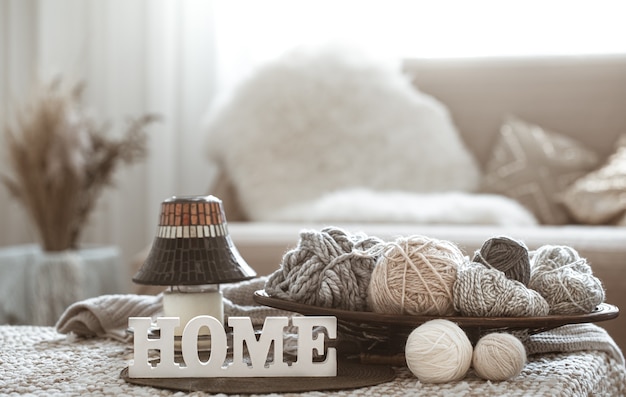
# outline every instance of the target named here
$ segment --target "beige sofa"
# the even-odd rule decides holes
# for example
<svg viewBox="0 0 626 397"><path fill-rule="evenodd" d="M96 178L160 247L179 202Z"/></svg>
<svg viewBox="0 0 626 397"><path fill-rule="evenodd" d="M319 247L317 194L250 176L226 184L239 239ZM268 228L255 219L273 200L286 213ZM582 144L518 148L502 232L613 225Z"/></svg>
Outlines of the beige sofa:
<svg viewBox="0 0 626 397"><path fill-rule="evenodd" d="M618 136L626 131L626 57L603 56L599 57L574 57L495 59L409 60L404 63L406 72L413 76L415 84L423 91L434 96L448 107L452 117L466 144L484 168L489 158L503 120L506 115L514 115L576 139L605 159L611 154ZM531 250L545 244L572 246L589 261L595 274L602 280L607 291L607 301L626 310L626 228L607 225L594 226L582 225L546 225L517 227L474 225L437 225L368 223L336 225L352 232L360 231L385 239L401 235L419 234L454 241L470 256L488 238L497 235L507 235L524 241ZM304 228L321 229L325 224L250 222L246 219L245 210L238 205L237 193L227 179L221 173L210 192L223 200L232 238L242 255L260 275L270 274L279 267L283 254L298 243L299 231ZM626 349L626 315L602 324L622 348Z"/></svg>

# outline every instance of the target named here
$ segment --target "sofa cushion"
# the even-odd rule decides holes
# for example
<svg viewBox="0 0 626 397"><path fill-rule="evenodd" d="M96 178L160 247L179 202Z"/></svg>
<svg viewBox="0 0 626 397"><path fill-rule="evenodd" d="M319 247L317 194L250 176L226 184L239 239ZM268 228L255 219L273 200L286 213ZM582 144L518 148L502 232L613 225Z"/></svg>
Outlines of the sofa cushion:
<svg viewBox="0 0 626 397"><path fill-rule="evenodd" d="M576 221L588 224L615 224L626 226L626 136L622 136L618 141L616 150L601 168L593 171L574 182L561 196L562 201Z"/></svg>
<svg viewBox="0 0 626 397"><path fill-rule="evenodd" d="M542 224L566 224L569 220L568 214L559 200L558 194L565 190L573 181L589 172L599 163L598 156L570 137L548 130L536 125L511 116L506 119L502 126L491 156L487 163L483 183L484 191L502 194L517 200L534 213Z"/></svg>
<svg viewBox="0 0 626 397"><path fill-rule="evenodd" d="M471 191L478 189L480 170L473 156L465 147L445 106L434 98L418 91L398 66L373 60L344 48L296 49L258 69L227 97L223 98L211 109L207 129L210 156L228 177L247 216L252 221L266 219L271 211L302 202L313 200L337 189L362 187L382 191L394 190L416 192Z"/></svg>

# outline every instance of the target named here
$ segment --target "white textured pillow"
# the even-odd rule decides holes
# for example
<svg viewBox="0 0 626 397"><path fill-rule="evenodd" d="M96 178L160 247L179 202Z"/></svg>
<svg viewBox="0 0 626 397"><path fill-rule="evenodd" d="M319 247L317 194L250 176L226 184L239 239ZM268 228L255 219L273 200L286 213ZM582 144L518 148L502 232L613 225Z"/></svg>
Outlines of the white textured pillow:
<svg viewBox="0 0 626 397"><path fill-rule="evenodd" d="M339 189L363 187L381 191L398 190L415 192L472 191L478 188L480 172L475 160L463 144L446 108L435 99L418 91L398 67L374 61L360 54L342 49L329 48L325 49L297 49L260 68L219 105L213 107L208 120L208 140L210 156L223 168L235 187L239 200L251 221L261 219L277 209L312 200Z"/></svg>
<svg viewBox="0 0 626 397"><path fill-rule="evenodd" d="M282 208L268 214L266 220L296 222L372 222L432 224L453 224L523 226L530 226L539 224L533 214L515 200L501 195L477 194L461 192L429 193L414 193L395 191L377 192L365 189L348 189L334 192L312 201Z"/></svg>

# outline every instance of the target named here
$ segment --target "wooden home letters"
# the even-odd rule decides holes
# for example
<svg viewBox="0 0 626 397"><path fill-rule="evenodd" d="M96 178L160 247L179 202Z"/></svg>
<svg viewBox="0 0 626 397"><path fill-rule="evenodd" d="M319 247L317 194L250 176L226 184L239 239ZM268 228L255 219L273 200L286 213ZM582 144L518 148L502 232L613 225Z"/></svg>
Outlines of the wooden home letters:
<svg viewBox="0 0 626 397"><path fill-rule="evenodd" d="M336 349L329 347L324 353L324 333L314 331L318 327L325 327L329 339L336 339L337 321L335 317L323 316L297 316L291 318L291 324L298 328L297 349L297 360L291 363L283 361L284 330L289 324L289 317L266 317L260 337L256 338L250 317L229 317L228 324L232 329L232 363L228 359L227 335L222 323L212 316L197 316L188 322L184 329L181 340L181 350L184 363L175 362L175 339L174 331L181 321L176 317L158 317L155 324L159 331L159 338L149 338L149 332L152 326L152 319L148 317L129 317L129 327L133 329L134 337L134 358L129 368L129 378L170 378L235 377L336 376ZM201 327L207 327L210 332L211 344L210 355L207 361L201 360L198 354L198 336ZM149 359L150 350L159 350L160 359L154 367ZM314 349L319 355L326 356L323 361L314 360ZM267 361L272 344L274 360ZM249 353L249 357L244 354L244 343Z"/></svg>

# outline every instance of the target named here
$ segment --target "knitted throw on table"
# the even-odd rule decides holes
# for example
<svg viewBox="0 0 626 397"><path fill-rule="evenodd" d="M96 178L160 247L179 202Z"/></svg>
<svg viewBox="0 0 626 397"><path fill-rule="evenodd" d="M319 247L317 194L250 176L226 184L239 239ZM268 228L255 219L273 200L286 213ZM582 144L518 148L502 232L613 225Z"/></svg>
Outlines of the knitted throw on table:
<svg viewBox="0 0 626 397"><path fill-rule="evenodd" d="M123 295L104 295L77 302L68 307L58 320L56 326L58 332L65 334L73 333L80 336L93 337L109 337L121 341L128 342L132 340L132 336L126 332L128 325L128 317L150 317L155 318L162 314L162 294L156 295L141 295L125 294ZM262 325L266 316L291 316L293 313L255 304L253 297L254 291L263 289L267 278L259 278L251 280L225 286L221 289L224 297L224 311L225 321L231 316L243 316L251 318L253 325Z"/></svg>

